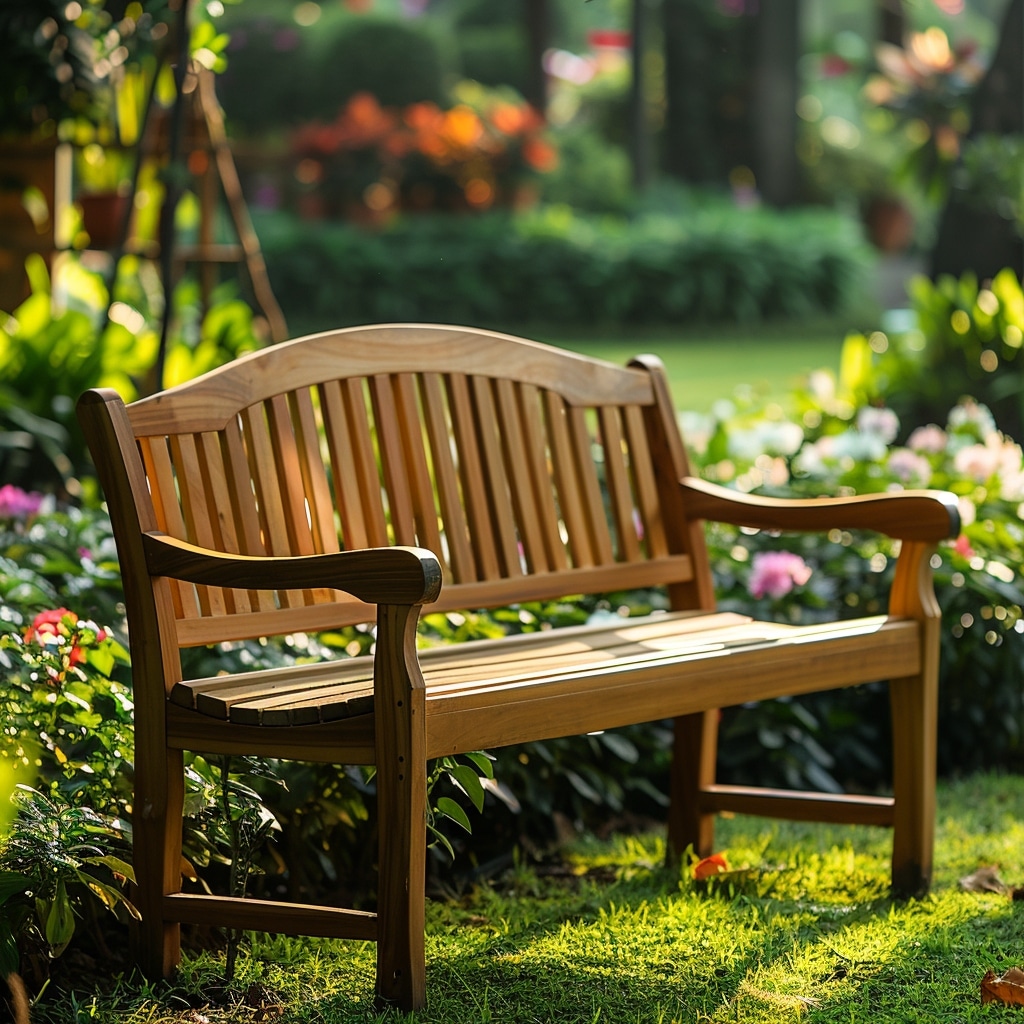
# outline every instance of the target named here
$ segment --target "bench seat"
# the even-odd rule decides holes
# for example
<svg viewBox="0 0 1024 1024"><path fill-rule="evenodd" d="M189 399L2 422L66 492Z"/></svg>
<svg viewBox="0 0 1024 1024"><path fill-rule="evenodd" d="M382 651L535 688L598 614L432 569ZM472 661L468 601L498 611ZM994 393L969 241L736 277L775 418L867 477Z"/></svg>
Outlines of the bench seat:
<svg viewBox="0 0 1024 1024"><path fill-rule="evenodd" d="M732 613L667 613L596 626L580 626L423 650L419 657L425 683L426 713L431 719L431 757L631 724L693 713L713 702L724 706L913 674L920 670L918 622L880 616L803 627L763 621ZM224 722L263 727L306 726L365 716L373 711L373 657L365 656L337 661L181 681L171 690L171 702ZM585 678L590 709L578 708L581 680ZM560 715L565 702L575 705Z"/></svg>

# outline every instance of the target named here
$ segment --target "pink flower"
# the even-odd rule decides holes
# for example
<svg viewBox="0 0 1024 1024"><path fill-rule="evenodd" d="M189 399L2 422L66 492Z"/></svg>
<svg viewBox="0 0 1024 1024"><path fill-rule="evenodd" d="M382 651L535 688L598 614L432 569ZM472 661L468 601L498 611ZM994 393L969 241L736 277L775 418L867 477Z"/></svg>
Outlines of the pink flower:
<svg viewBox="0 0 1024 1024"><path fill-rule="evenodd" d="M37 492L27 492L16 486L9 484L0 487L0 518L15 519L25 519L38 513L43 500L43 495Z"/></svg>
<svg viewBox="0 0 1024 1024"><path fill-rule="evenodd" d="M903 483L909 483L915 486L927 486L931 478L932 472L931 464L924 456L907 448L898 448L891 450L888 461L888 470Z"/></svg>
<svg viewBox="0 0 1024 1024"><path fill-rule="evenodd" d="M934 423L929 425L916 428L907 439L907 447L914 451L929 454L939 454L945 451L948 439L945 431Z"/></svg>
<svg viewBox="0 0 1024 1024"><path fill-rule="evenodd" d="M965 559L970 559L974 557L975 553L970 544L969 540L965 534L959 534L954 543L953 548L957 555Z"/></svg>
<svg viewBox="0 0 1024 1024"><path fill-rule="evenodd" d="M791 591L795 585L803 585L809 580L812 570L799 555L788 552L762 552L754 555L748 587L751 594L757 600L767 595L773 599L779 599Z"/></svg>

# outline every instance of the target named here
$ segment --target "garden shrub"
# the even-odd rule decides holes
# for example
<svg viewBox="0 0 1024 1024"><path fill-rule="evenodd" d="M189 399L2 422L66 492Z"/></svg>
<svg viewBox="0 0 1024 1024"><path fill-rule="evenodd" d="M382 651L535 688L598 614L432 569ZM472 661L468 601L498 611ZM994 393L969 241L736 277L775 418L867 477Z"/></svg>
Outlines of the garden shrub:
<svg viewBox="0 0 1024 1024"><path fill-rule="evenodd" d="M1013 270L1004 269L990 282L981 282L970 272L958 279L946 274L934 281L918 276L908 286L914 320L904 328L877 335L867 341L880 352L873 374L873 392L884 397L909 426L940 421L946 411L966 394L990 409L999 428L1016 438L1024 438L1024 355L1024 292Z"/></svg>
<svg viewBox="0 0 1024 1024"><path fill-rule="evenodd" d="M528 92L530 84L530 65L525 33L519 24L501 24L497 25L472 25L460 27L456 35L461 73L465 78L490 86L510 86L522 93Z"/></svg>
<svg viewBox="0 0 1024 1024"><path fill-rule="evenodd" d="M91 387L113 387L129 400L154 385L150 377L157 354L160 310L151 308L148 287L138 270L138 260L125 259L113 304L102 277L71 260L61 281L66 308L59 308L51 292L51 284L41 257L33 254L27 262L33 287L31 296L9 314L0 313L0 481L27 489L41 488L81 497L81 479L92 467L73 411L79 395ZM251 309L228 288L216 289L210 309L200 313L199 288L193 279L181 281L174 295L176 314L167 350L164 379L168 386L210 369L258 346Z"/></svg>
<svg viewBox="0 0 1024 1024"><path fill-rule="evenodd" d="M319 84L312 70L312 43L309 34L287 20L265 17L237 21L231 28L227 66L218 78L217 93L233 129L251 135L291 127L310 115L311 105L316 102Z"/></svg>
<svg viewBox="0 0 1024 1024"><path fill-rule="evenodd" d="M868 258L856 223L826 211L791 211L784 216L767 210L743 210L711 201L682 215L641 217L634 221L578 215L566 207L552 207L519 214L500 212L472 217L404 217L375 233L344 225L302 223L282 214L262 214L256 219L272 284L287 317L304 330L386 321L444 322L489 327L531 324L588 326L689 323L695 321L743 321L842 310L860 293Z"/></svg>
<svg viewBox="0 0 1024 1024"><path fill-rule="evenodd" d="M953 407L941 422L903 430L892 410L858 403L858 375L839 384L822 372L796 398L792 414L730 407L689 433L703 475L743 490L800 496L930 487L952 490L959 498L963 535L942 545L932 561L943 622L940 690L939 771L944 774L994 767L1017 771L1024 767L1024 710L1021 686L1024 670L1020 633L1024 631L1021 565L1024 561L1024 464L1020 446L999 431L988 409L968 399ZM852 615L882 613L896 547L885 538L834 531L823 541L809 534L783 538L713 525L708 533L721 605L811 622L820 613ZM739 782L783 772L783 782L794 785L800 777L822 784L850 753L853 773L831 784L876 789L888 774L887 758L878 761L876 752L887 750L885 688L866 688L729 712L724 730L723 761ZM751 580L759 551L784 551L801 556L813 572L804 585L793 579L778 595L752 593ZM740 739L753 731L778 753L764 761L745 760L742 742L730 750L730 735Z"/></svg>
<svg viewBox="0 0 1024 1024"><path fill-rule="evenodd" d="M341 22L336 33L322 42L315 57L315 78L319 86L316 104L305 112L307 116L331 117L354 95L360 92L370 92L383 106L402 106L423 101L442 102L446 95L448 63L444 42L424 22L402 21L371 17L362 17Z"/></svg>

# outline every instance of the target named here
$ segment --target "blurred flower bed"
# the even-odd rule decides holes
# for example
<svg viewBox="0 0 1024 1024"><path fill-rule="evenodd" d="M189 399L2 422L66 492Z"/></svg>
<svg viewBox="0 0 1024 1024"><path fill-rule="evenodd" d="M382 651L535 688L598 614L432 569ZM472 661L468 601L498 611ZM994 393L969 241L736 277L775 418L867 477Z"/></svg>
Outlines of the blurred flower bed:
<svg viewBox="0 0 1024 1024"><path fill-rule="evenodd" d="M528 204L536 198L530 186L537 176L555 169L559 157L537 112L512 90L490 90L469 81L455 90L455 104L447 109L426 100L401 108L383 107L371 93L362 92L352 97L331 123L310 123L294 131L289 148L299 189L297 204L300 212L307 217L342 216L359 221L386 219L403 210L467 211Z"/></svg>

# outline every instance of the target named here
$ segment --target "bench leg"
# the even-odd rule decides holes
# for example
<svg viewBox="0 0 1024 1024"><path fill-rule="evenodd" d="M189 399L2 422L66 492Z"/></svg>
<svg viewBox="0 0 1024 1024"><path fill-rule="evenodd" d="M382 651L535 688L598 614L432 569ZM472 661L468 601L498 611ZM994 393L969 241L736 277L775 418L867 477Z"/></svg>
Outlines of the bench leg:
<svg viewBox="0 0 1024 1024"><path fill-rule="evenodd" d="M163 896L180 891L184 778L182 752L175 750L154 751L151 756L140 749L136 753L133 825L133 865L136 878L135 902L141 916L136 933L136 959L144 975L151 979L171 977L180 962L180 924L164 919Z"/></svg>
<svg viewBox="0 0 1024 1024"><path fill-rule="evenodd" d="M666 858L669 865L676 865L687 847L691 847L697 856L704 857L712 852L714 837L714 815L701 810L700 795L702 788L713 783L715 779L719 711L714 709L677 718L674 722L674 745L670 784L670 801Z"/></svg>
<svg viewBox="0 0 1024 1024"><path fill-rule="evenodd" d="M892 862L892 887L894 895L910 897L922 895L930 886L934 842L937 708L937 671L927 671L918 676L895 680L890 682L894 756L894 828Z"/></svg>
<svg viewBox="0 0 1024 1024"><path fill-rule="evenodd" d="M375 662L378 835L377 965L376 1000L379 1006L396 1005L405 1012L423 1007L426 1001L425 962L426 788L426 732L424 691L420 675L411 673L415 664L416 616L412 608L381 605L378 611L377 653Z"/></svg>
<svg viewBox="0 0 1024 1024"><path fill-rule="evenodd" d="M379 763L377 772L379 851L377 970L376 996L379 1006L394 1005L405 1011L422 1008L426 1002L424 933L425 925L426 824L426 773L424 760L412 761L406 756L399 764L397 760L389 770Z"/></svg>

